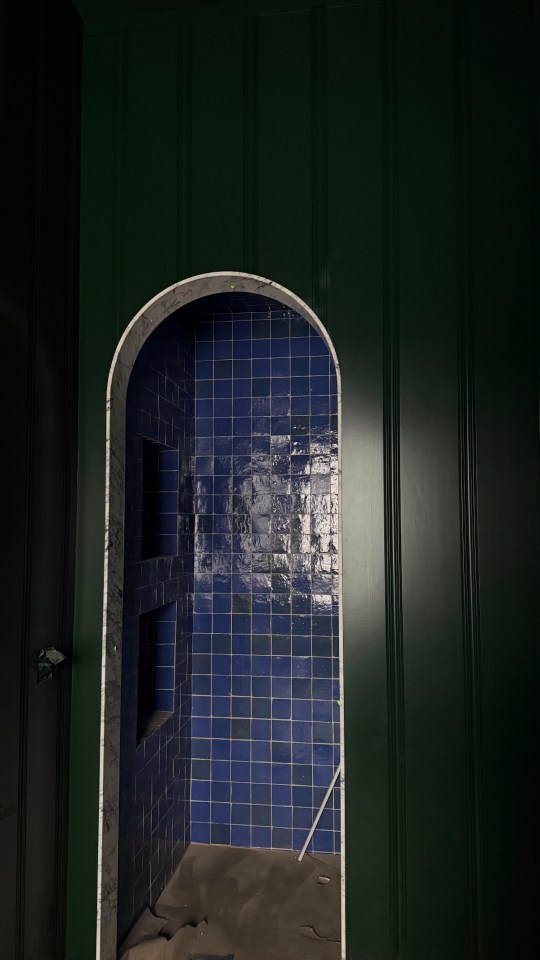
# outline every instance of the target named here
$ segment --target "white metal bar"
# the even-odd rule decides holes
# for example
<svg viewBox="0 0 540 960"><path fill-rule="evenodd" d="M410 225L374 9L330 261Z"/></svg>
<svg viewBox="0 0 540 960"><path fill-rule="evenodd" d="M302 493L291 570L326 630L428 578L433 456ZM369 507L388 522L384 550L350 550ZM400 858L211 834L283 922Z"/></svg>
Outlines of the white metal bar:
<svg viewBox="0 0 540 960"><path fill-rule="evenodd" d="M334 788L341 770L341 762L336 769L331 783L324 797L313 823L299 856L298 857L298 862L301 862L305 854L321 816Z"/></svg>

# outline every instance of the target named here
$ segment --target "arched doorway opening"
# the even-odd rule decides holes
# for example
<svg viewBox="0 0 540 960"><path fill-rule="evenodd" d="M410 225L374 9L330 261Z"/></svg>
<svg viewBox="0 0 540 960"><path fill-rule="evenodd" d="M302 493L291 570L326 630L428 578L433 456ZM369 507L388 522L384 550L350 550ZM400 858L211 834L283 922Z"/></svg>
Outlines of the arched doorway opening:
<svg viewBox="0 0 540 960"><path fill-rule="evenodd" d="M331 855L343 850L342 646L340 608L339 434L340 410L339 366L327 332L310 308L289 291L261 277L223 272L191 278L163 291L136 316L121 339L112 364L107 397L107 498L103 656L98 929L98 958L112 960L121 939L147 903L154 903L190 842L273 850L300 850L340 762L341 776L312 837L313 850Z"/></svg>

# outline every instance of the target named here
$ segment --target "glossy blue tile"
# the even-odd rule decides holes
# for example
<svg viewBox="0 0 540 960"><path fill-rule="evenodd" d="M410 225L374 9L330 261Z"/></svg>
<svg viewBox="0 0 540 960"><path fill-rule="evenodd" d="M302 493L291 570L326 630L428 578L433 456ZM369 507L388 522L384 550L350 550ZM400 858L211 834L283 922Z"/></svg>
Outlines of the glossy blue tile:
<svg viewBox="0 0 540 960"><path fill-rule="evenodd" d="M251 742L244 740L237 740L232 742L231 749L231 754L233 761L249 761L251 754Z"/></svg>
<svg viewBox="0 0 540 960"><path fill-rule="evenodd" d="M313 743L315 724L331 724L335 704L326 683L334 684L333 627L319 618L332 598L334 570L322 562L323 555L330 560L337 523L333 528L328 505L314 501L316 522L312 525L310 497L330 494L333 463L337 467L337 440L332 438L329 416L335 413L336 381L325 344L303 319L277 309L257 315L230 314L199 325L198 363L212 363L212 390L198 391L198 414L205 434L210 416L215 417L211 433L195 437L200 466L206 469L195 489L197 514L203 522L196 533L200 552L196 589L214 594L211 608L206 599L195 603L198 616L213 614L211 646L195 645L194 657L203 656L211 648L213 731L224 733L219 720L231 721L231 754L237 775L251 780L232 780L232 802L257 807L256 819L232 823L231 840L240 844L261 843L289 846L292 842L291 759L295 767L295 791L306 789L306 778L319 784L326 771L328 754L318 754L316 771L312 749L334 748L331 742ZM209 676L194 676L194 692L207 698ZM301 796L309 819L313 814L311 788ZM281 819L265 822L272 803L282 810ZM210 563L215 575L209 589L201 576ZM208 699L194 706L194 720L209 719L197 715L208 708ZM198 638L207 636L208 621L197 620ZM229 631L231 656L221 652L221 643ZM312 550L322 550L320 563L311 570ZM228 740L219 736L214 742L213 758ZM326 738L329 730L317 726L317 737ZM318 588L318 598L311 607L311 589ZM196 666L208 669L204 660L194 660ZM215 797L224 795L219 779ZM241 790L251 782L253 794ZM230 826L215 822L215 831ZM218 835L210 829L209 835L215 843ZM291 742L291 717L296 731ZM217 689L222 680L228 689Z"/></svg>
<svg viewBox="0 0 540 960"><path fill-rule="evenodd" d="M251 759L254 761L269 762L271 759L271 743L267 740L253 740L251 744Z"/></svg>

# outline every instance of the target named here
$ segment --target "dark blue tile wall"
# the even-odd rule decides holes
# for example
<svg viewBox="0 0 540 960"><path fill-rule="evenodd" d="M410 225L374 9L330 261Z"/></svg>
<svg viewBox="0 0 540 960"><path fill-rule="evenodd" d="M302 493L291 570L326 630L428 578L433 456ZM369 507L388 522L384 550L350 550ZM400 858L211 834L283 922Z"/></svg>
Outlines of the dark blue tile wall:
<svg viewBox="0 0 540 960"><path fill-rule="evenodd" d="M232 294L226 300L208 299L196 329L195 588L193 634L193 680L191 837L195 841L250 846L300 849L339 761L338 536L338 457L336 373L324 340L304 319L271 301L235 302ZM315 834L312 850L338 853L340 834L339 791L337 787Z"/></svg>
<svg viewBox="0 0 540 960"><path fill-rule="evenodd" d="M147 439L143 439L142 452L143 471L142 488L142 514L141 559L158 556L178 554L178 534L177 523L178 505L177 501L178 485L178 451L164 446Z"/></svg>
<svg viewBox="0 0 540 960"><path fill-rule="evenodd" d="M118 931L120 940L146 904L154 902L176 867L190 839L191 688L192 658L194 510L193 493L194 444L194 342L192 321L175 317L163 323L142 349L130 379L127 408L126 461L125 597L122 663L122 713L121 732ZM159 467L151 469L153 489L147 491L145 508L155 511L153 539L157 556L148 556L143 535L144 458L150 451ZM141 682L140 671L146 666L145 678ZM151 645L151 665L146 659Z"/></svg>
<svg viewBox="0 0 540 960"><path fill-rule="evenodd" d="M208 298L168 319L145 343L130 380L127 409L125 587L120 781L119 934L121 939L144 906L156 900L190 840L248 846L300 849L339 761L338 439L336 374L324 340L304 319L271 300L227 294L225 298ZM336 788L316 831L312 850L339 853L340 825L339 792ZM153 511L150 526L143 528L143 506Z"/></svg>

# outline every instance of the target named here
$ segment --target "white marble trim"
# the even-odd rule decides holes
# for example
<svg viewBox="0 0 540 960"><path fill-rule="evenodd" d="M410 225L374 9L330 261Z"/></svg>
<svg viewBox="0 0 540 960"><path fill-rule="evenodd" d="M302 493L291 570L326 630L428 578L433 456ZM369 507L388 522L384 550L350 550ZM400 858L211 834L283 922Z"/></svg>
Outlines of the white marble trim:
<svg viewBox="0 0 540 960"><path fill-rule="evenodd" d="M122 633L123 614L125 434L126 401L129 378L139 351L150 334L171 314L187 304L207 295L234 291L252 293L273 298L294 310L316 328L327 345L335 365L338 389L339 553L339 631L341 750L341 876L342 960L345 960L345 835L343 675L341 460L341 377L336 353L325 327L307 304L281 285L252 274L229 271L221 271L192 277L174 284L149 301L128 325L115 351L108 380L106 404L106 467L103 636L102 651L99 810L96 960L116 960L118 861L119 771Z"/></svg>

